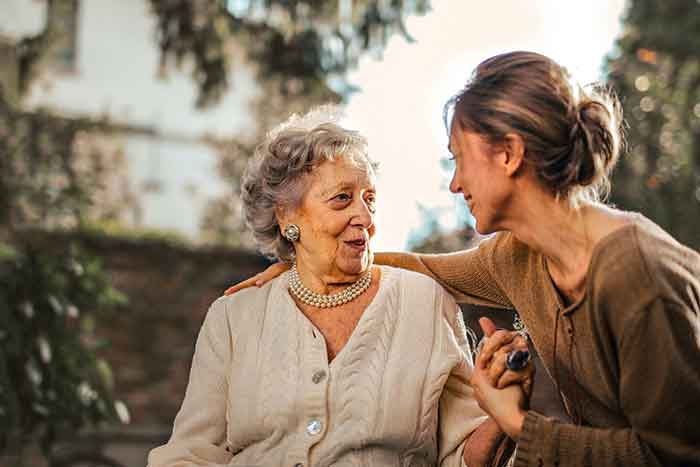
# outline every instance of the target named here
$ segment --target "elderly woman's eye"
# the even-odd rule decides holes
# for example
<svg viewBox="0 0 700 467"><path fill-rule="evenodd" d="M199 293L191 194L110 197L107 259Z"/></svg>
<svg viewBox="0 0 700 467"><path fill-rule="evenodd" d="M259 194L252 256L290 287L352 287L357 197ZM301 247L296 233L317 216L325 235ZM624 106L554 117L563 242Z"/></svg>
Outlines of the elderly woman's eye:
<svg viewBox="0 0 700 467"><path fill-rule="evenodd" d="M347 201L351 199L351 196L345 193L341 193L341 194L336 195L334 199L340 201Z"/></svg>
<svg viewBox="0 0 700 467"><path fill-rule="evenodd" d="M366 197L366 201L365 201L370 211L374 212L376 209L376 196L372 195Z"/></svg>

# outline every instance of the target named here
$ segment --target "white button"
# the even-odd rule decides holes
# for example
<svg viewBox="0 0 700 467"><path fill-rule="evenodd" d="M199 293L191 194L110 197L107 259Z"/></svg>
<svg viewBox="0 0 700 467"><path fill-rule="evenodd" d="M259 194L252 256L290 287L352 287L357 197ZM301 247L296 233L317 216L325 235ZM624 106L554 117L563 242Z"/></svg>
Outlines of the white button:
<svg viewBox="0 0 700 467"><path fill-rule="evenodd" d="M316 435L320 433L322 429L322 425L321 421L317 420L313 420L308 423L308 424L306 429L308 434L311 435Z"/></svg>

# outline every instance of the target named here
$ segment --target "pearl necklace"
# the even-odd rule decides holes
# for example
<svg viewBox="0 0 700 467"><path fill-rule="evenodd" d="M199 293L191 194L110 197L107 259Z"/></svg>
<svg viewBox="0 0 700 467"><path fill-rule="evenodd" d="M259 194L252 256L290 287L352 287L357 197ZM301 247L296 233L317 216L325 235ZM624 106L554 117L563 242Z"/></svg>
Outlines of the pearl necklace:
<svg viewBox="0 0 700 467"><path fill-rule="evenodd" d="M302 302L308 305L320 308L329 308L339 306L349 302L356 298L367 290L371 284L372 276L371 270L357 281L350 286L339 293L331 294L319 294L304 286L300 278L295 264L291 267L289 282L289 289L294 296Z"/></svg>

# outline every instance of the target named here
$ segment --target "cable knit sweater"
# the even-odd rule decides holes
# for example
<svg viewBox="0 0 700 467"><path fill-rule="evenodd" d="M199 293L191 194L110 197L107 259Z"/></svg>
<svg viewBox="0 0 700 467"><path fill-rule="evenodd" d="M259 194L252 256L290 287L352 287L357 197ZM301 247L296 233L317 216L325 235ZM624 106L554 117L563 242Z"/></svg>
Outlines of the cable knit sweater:
<svg viewBox="0 0 700 467"><path fill-rule="evenodd" d="M390 264L422 272L437 279L457 296L469 302L517 309L547 370L559 386L567 406L577 424L562 423L529 410L526 417L515 460L515 466L601 467L612 466L700 466L700 255L677 242L652 222L641 215L629 213L630 223L602 239L595 247L586 278L586 289L583 299L568 306L563 303L547 271L543 255L533 250L509 233L498 234L471 250L444 255L379 254L375 259L378 264Z"/></svg>
<svg viewBox="0 0 700 467"><path fill-rule="evenodd" d="M252 288L217 300L208 312L198 338L187 390L169 442L149 453L149 467L230 466L461 466L465 439L486 418L472 396L468 381L472 368L462 318L454 299L429 277L384 266L378 293L364 312L348 342L329 365L323 336L296 306L287 290L288 272L260 288Z"/></svg>

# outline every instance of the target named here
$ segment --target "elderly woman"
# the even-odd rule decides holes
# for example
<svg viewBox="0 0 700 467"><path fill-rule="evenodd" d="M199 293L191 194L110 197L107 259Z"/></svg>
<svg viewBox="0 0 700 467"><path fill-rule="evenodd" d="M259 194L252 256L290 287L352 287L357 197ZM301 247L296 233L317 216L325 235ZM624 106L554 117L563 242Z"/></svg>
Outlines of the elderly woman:
<svg viewBox="0 0 700 467"><path fill-rule="evenodd" d="M318 115L308 115L281 126L260 145L244 177L243 196L245 216L263 253L291 264L291 270L262 286L219 299L211 306L198 337L187 391L168 443L151 451L148 466L232 465L291 466L460 466L480 447L471 442L481 436L468 437L485 419L468 384L472 369L463 321L454 300L431 278L409 271L373 265L371 241L375 233L375 173L362 136L332 123L313 124Z"/></svg>

